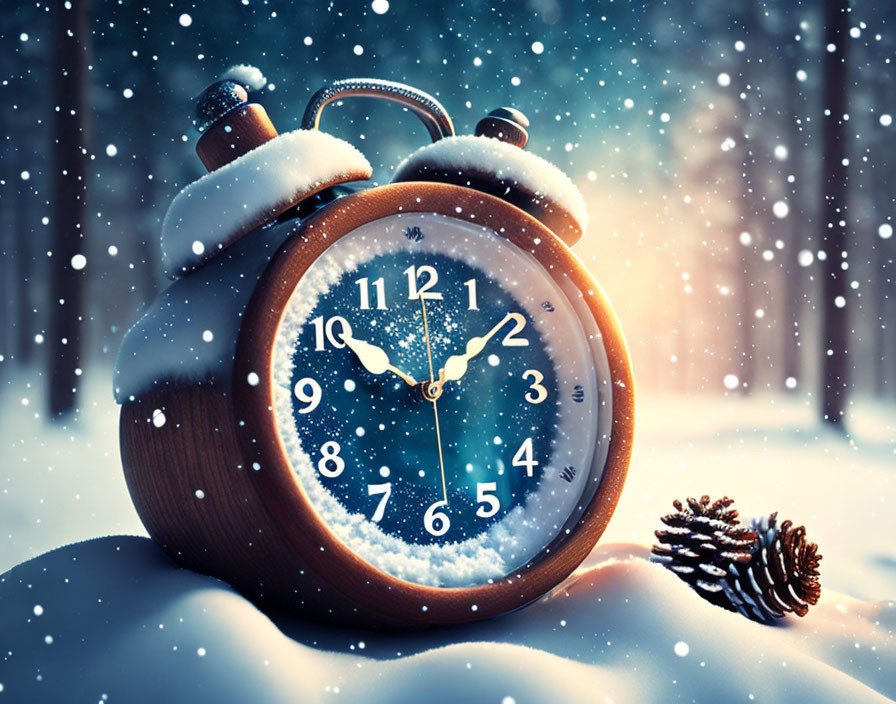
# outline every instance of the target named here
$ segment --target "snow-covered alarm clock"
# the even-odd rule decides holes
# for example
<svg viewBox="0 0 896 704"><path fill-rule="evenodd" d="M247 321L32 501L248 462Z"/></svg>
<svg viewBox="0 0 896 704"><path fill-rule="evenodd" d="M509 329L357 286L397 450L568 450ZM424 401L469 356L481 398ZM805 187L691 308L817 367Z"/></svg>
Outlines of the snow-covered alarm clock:
<svg viewBox="0 0 896 704"><path fill-rule="evenodd" d="M210 172L179 192L164 219L161 246L171 283L124 338L115 375L121 411L121 450L128 487L149 534L179 563L226 580L260 604L354 624L398 626L457 623L496 616L532 602L567 577L591 551L615 508L627 470L633 433L633 386L627 349L611 306L598 283L569 248L585 233L585 202L569 178L543 159L525 151L527 119L511 107L495 110L477 124L475 136L455 136L452 122L436 99L409 86L370 78L333 82L313 96L298 130L279 135L261 105L248 99L261 74L246 66L233 69L199 97L197 153ZM433 140L400 163L390 184L352 192L342 184L370 179L372 167L355 146L319 130L320 113L329 102L354 96L378 97L403 104L424 121Z"/></svg>

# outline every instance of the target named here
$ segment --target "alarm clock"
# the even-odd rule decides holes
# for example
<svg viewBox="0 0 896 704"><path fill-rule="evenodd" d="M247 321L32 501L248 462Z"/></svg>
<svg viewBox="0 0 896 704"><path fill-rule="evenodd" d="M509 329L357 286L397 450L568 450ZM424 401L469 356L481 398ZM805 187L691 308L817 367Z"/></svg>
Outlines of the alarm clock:
<svg viewBox="0 0 896 704"><path fill-rule="evenodd" d="M355 625L401 628L482 620L522 607L556 586L583 561L607 525L622 490L632 447L634 394L629 356L616 316L598 282L570 249L587 229L585 202L567 175L526 149L528 120L516 109L499 108L480 121L474 135L456 136L450 116L434 97L406 85L374 79L352 79L330 83L312 97L299 129L279 135L255 95L264 82L255 68L232 69L199 98L195 122L201 134L195 149L209 172L176 195L162 224L162 254L171 283L122 341L115 373L124 473L134 504L148 532L179 564L223 579L264 607ZM420 117L433 140L401 162L388 185L351 189L344 184L370 179L372 167L356 147L319 129L321 114L328 103L358 96L396 101Z"/></svg>

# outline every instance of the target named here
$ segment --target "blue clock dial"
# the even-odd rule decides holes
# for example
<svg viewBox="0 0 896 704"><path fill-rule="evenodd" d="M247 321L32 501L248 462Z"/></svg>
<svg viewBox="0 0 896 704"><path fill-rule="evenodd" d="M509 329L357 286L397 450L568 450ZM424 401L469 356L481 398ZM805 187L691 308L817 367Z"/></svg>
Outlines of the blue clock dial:
<svg viewBox="0 0 896 704"><path fill-rule="evenodd" d="M546 270L537 259L486 227L441 215L408 212L368 223L338 238L302 275L285 308L274 341L272 365L274 413L280 440L301 489L325 525L352 551L378 568L401 579L432 586L470 586L503 577L537 556L565 531L596 487L603 470L605 430L598 431L610 388L598 384L600 336L592 321L588 329L575 310L582 293Z"/></svg>
<svg viewBox="0 0 896 704"><path fill-rule="evenodd" d="M293 355L293 418L303 449L318 461L322 484L349 511L367 516L385 532L412 543L459 542L478 535L517 506L543 481L545 460L555 439L558 417L558 384L548 344L520 302L484 271L456 258L441 254L419 255L409 251L377 255L342 276L318 301L300 335ZM413 385L393 372L371 373L350 345L358 340L388 352L389 363L414 379ZM448 358L465 354L468 341L482 338L496 330L478 353L445 369ZM308 379L320 388L321 401L313 412L308 412ZM433 509L448 518L427 521L426 511L439 500L445 504ZM462 378L438 380L451 372L455 377L465 362Z"/></svg>

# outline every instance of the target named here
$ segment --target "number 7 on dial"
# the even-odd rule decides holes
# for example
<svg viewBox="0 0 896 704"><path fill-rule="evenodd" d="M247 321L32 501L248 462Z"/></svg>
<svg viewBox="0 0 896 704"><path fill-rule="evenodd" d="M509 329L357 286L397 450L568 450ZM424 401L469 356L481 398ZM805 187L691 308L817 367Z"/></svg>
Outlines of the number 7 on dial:
<svg viewBox="0 0 896 704"><path fill-rule="evenodd" d="M379 502L375 511L371 519L372 522L379 522L384 516L386 505L391 495L391 482L379 484L368 484L368 495L371 496L382 494L383 495Z"/></svg>

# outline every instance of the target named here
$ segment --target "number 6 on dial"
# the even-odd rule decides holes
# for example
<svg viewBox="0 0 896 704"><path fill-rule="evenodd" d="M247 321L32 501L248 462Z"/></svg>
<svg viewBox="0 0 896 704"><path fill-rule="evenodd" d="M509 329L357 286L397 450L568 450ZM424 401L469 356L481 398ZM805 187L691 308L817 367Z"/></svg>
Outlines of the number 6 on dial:
<svg viewBox="0 0 896 704"><path fill-rule="evenodd" d="M450 527L450 519L445 513L437 510L437 509L447 505L447 501L441 500L431 505L426 511L424 515L424 527L430 534L437 537L446 534Z"/></svg>

